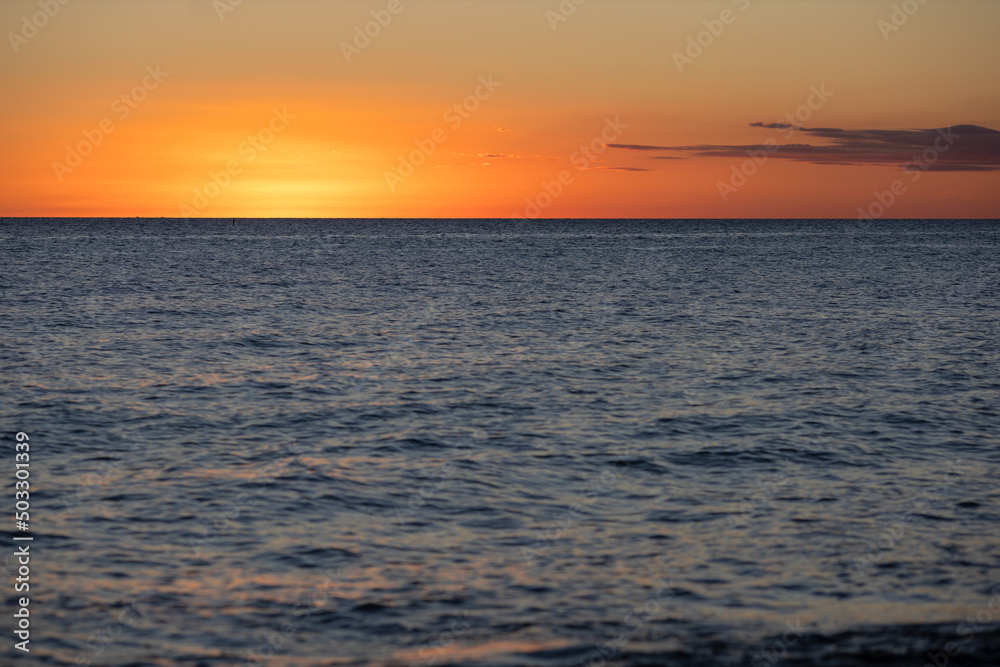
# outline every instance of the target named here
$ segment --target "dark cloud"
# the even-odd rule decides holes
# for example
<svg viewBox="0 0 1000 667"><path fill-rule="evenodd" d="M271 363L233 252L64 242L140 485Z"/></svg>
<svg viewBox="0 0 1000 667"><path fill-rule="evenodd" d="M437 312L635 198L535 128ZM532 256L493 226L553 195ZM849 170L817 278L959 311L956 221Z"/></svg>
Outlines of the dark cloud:
<svg viewBox="0 0 1000 667"><path fill-rule="evenodd" d="M773 140L766 144L742 145L718 145L664 146L609 144L611 148L639 151L674 151L709 157L746 158L749 152L768 151L769 157L827 165L867 166L878 165L896 165L907 170L936 171L1000 171L1000 131L973 125L962 125L933 129L901 130L851 130L836 128L799 128L783 123L752 123L752 127L800 132L807 137L828 140L829 144L776 144Z"/></svg>
<svg viewBox="0 0 1000 667"><path fill-rule="evenodd" d="M784 123L768 123L757 122L749 124L752 127L759 127L769 129L787 129L798 128L790 124Z"/></svg>
<svg viewBox="0 0 1000 667"><path fill-rule="evenodd" d="M623 144L608 144L608 148L618 148L630 150L643 151L672 150L672 147L654 146L624 144Z"/></svg>

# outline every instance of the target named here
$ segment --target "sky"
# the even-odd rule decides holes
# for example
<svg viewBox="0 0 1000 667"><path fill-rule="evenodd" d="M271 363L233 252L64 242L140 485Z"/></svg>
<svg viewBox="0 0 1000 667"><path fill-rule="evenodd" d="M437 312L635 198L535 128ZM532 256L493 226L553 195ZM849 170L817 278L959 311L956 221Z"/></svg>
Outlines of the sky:
<svg viewBox="0 0 1000 667"><path fill-rule="evenodd" d="M5 101L0 110L0 216L196 217L779 218L1000 218L1000 2L991 0L77 0L0 0L0 83Z"/></svg>

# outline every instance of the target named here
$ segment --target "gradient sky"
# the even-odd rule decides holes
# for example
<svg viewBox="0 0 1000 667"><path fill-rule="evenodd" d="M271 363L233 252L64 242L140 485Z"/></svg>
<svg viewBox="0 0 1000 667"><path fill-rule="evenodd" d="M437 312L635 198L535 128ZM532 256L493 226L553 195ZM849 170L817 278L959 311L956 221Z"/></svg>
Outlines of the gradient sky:
<svg viewBox="0 0 1000 667"><path fill-rule="evenodd" d="M780 0L587 0L566 17L557 13L574 0L399 0L401 9L349 63L342 47L391 0L241 0L123 0L0 0L3 161L0 165L0 216L391 217L859 217L859 208L881 217L1000 217L1000 133L1000 96L1000 2L989 0ZM387 177L422 141L435 151L406 178ZM964 125L927 163L903 166L942 135L934 129ZM680 69L677 58L700 33L705 48ZM472 99L459 127L447 111L477 92L483 100ZM25 27L42 1L55 15L36 18L37 30ZM142 102L120 100L146 81ZM904 21L892 8L901 3L917 10ZM480 77L499 83L494 91L481 86ZM745 165L754 150L767 161ZM808 116L787 117L811 102ZM147 72L168 73L159 82ZM833 93L823 101L812 90Z"/></svg>

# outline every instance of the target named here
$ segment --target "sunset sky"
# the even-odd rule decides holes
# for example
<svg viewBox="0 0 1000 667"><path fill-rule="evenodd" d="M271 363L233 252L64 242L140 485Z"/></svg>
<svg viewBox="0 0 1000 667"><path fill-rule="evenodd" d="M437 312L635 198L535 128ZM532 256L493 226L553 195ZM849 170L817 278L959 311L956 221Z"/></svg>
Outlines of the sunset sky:
<svg viewBox="0 0 1000 667"><path fill-rule="evenodd" d="M878 217L1000 217L1000 2L990 0L587 0L578 6L570 0L1 0L0 21L5 37L0 63L3 94L0 216L386 217L857 217L861 208Z"/></svg>

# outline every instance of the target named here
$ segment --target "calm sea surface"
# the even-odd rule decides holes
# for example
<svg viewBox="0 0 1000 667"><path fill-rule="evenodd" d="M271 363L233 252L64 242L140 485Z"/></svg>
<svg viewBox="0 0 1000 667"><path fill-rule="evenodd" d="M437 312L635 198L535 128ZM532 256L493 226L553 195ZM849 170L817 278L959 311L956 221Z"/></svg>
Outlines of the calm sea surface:
<svg viewBox="0 0 1000 667"><path fill-rule="evenodd" d="M1000 635L1000 224L985 222L318 221L18 220L0 220L0 414L4 441L5 533L12 536L14 433L27 432L31 443L31 653L22 664L95 665L614 665L925 665L929 653L954 665L997 665ZM3 654L12 655L14 548L3 548Z"/></svg>

